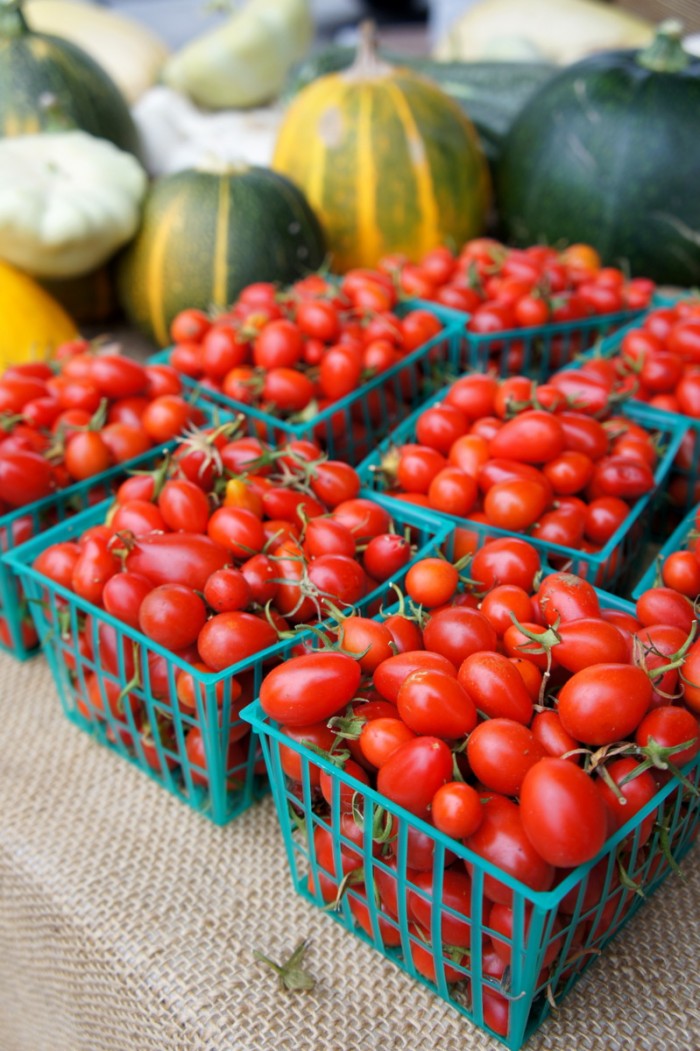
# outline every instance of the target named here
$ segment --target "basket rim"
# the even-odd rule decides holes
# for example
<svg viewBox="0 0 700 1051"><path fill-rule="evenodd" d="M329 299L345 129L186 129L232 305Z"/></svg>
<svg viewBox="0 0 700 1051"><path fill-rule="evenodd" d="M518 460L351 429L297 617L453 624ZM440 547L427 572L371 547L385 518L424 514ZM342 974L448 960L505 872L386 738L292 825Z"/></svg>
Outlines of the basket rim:
<svg viewBox="0 0 700 1051"><path fill-rule="evenodd" d="M665 801L668 796L681 785L674 777L665 785L631 818L607 839L595 856L588 861L572 869L564 879L547 892L535 890L469 849L465 844L445 835L428 822L385 797L374 788L356 779L301 743L282 733L277 724L266 715L258 698L240 711L240 718L250 723L259 736L271 738L300 754L309 762L350 788L369 798L377 806L429 836L443 847L500 882L532 904L533 908L546 912L557 908L565 896L604 858L616 850L619 844ZM685 777L700 769L700 753L681 770ZM324 820L322 821L336 837L341 835ZM287 818L277 813L280 824ZM274 778L270 777L275 796Z"/></svg>
<svg viewBox="0 0 700 1051"><path fill-rule="evenodd" d="M90 526L102 521L113 504L113 498L108 498L60 522L3 555L2 562L10 566L20 578L26 578L64 599L101 623L105 623L135 643L154 651L182 670L186 671L202 686L212 686L250 668L255 661L264 661L280 653L289 643L289 639L280 639L269 647L218 672L204 673L195 668L191 663L157 643L142 632L115 618L105 610L82 598L74 592L36 570L31 564L36 555L52 544L71 539ZM422 527L433 534L410 560L425 556L419 553L427 547L431 550L445 542L451 533L451 526L416 505L406 504L405 509L383 496L361 488L356 498L370 499L390 512L396 526L406 525ZM389 581L384 581L360 600L363 608L381 596L389 585ZM312 636L312 629L306 628L295 635L294 642L302 642ZM327 617L318 627L329 624Z"/></svg>

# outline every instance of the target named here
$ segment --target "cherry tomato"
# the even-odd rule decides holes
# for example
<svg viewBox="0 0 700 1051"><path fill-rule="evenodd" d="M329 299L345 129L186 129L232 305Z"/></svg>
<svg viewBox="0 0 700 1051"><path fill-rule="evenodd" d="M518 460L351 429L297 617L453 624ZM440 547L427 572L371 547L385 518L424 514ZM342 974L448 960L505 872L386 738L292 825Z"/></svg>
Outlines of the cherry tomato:
<svg viewBox="0 0 700 1051"><path fill-rule="evenodd" d="M360 682L361 672L359 663L346 655L329 651L312 653L292 658L274 669L263 680L260 692L260 703L267 715L271 718L290 726L305 725L329 717L346 706L356 693Z"/></svg>
<svg viewBox="0 0 700 1051"><path fill-rule="evenodd" d="M514 802L502 796L496 795L482 803L482 820L478 828L466 841L466 846L476 854L536 891L546 891L553 885L555 873L554 868L532 844L526 833L521 816L521 808ZM484 874L483 895L493 902L498 902L510 906L513 900L513 890L490 874ZM591 784L594 795L604 814L604 806ZM471 871L471 862L465 861L466 869ZM529 776L537 768L538 764L529 772Z"/></svg>
<svg viewBox="0 0 700 1051"><path fill-rule="evenodd" d="M529 593L532 589L533 580L541 568L540 556L535 548L526 541L516 538L500 538L487 543L476 552L470 568L470 575L480 590L487 591L498 585L507 584L518 586Z"/></svg>
<svg viewBox="0 0 700 1051"><path fill-rule="evenodd" d="M432 818L436 828L445 834L457 839L465 839L473 834L478 828L482 819L482 806L479 794L472 786L462 782L449 782L438 789L433 798L431 806Z"/></svg>
<svg viewBox="0 0 700 1051"><path fill-rule="evenodd" d="M144 634L160 645L173 650L181 650L195 641L206 620L206 608L201 598L192 589L180 584L165 584L152 589L144 596L139 609L139 625Z"/></svg>
<svg viewBox="0 0 700 1051"><path fill-rule="evenodd" d="M444 741L432 736L419 736L401 746L394 752L380 769L377 778L377 790L393 802L418 815L425 816L437 789L452 777L452 753Z"/></svg>
<svg viewBox="0 0 700 1051"><path fill-rule="evenodd" d="M217 614L207 621L199 632L197 644L201 659L210 667L216 671L220 671L260 652L275 644L278 638L276 629L265 619L246 612L236 610Z"/></svg>
<svg viewBox="0 0 700 1051"><path fill-rule="evenodd" d="M633 818L652 800L658 790L654 778L649 771L639 770L639 761L632 757L625 757L606 764L606 772L611 781L617 786L617 793L613 790L608 781L600 776L595 779L595 785L604 801L616 831ZM644 818L637 838L637 846L641 846L650 839L657 813L653 811Z"/></svg>
<svg viewBox="0 0 700 1051"><path fill-rule="evenodd" d="M461 738L473 730L477 722L477 712L473 701L453 674L429 669L413 671L402 683L397 696L397 707L401 719L415 734L453 739Z"/></svg>
<svg viewBox="0 0 700 1051"><path fill-rule="evenodd" d="M467 657L459 668L458 677L459 681L471 697L477 709L489 719L504 718L513 720L526 726L530 723L533 713L533 702L520 674L510 661L500 653L476 652Z"/></svg>
<svg viewBox="0 0 700 1051"><path fill-rule="evenodd" d="M486 617L479 611L463 606L453 606L435 612L429 619L424 629L424 644L429 651L440 654L457 667L469 656L480 651L491 651L496 649L497 639L496 632Z"/></svg>
<svg viewBox="0 0 700 1051"><path fill-rule="evenodd" d="M495 718L485 719L470 733L467 748L467 756L471 770L480 782L488 789L510 796L518 796L525 775L531 766L546 755L545 750L530 730L521 723L507 718Z"/></svg>
<svg viewBox="0 0 700 1051"><path fill-rule="evenodd" d="M524 778L520 796L520 811L523 827L528 839L541 857L556 867L573 867L584 863L594 857L602 847L607 835L608 821L605 803L597 791L593 779L577 766L562 759L547 757L540 760L529 769Z"/></svg>
<svg viewBox="0 0 700 1051"><path fill-rule="evenodd" d="M415 602L428 608L442 605L450 600L456 591L459 580L459 574L453 565L444 559L435 557L422 559L410 567L405 577L405 588L407 593Z"/></svg>
<svg viewBox="0 0 700 1051"><path fill-rule="evenodd" d="M602 663L586 668L574 674L561 688L558 698L558 712L565 730L578 741L593 745L602 745L625 739L636 729L649 707L652 696L651 681L644 670L628 664Z"/></svg>

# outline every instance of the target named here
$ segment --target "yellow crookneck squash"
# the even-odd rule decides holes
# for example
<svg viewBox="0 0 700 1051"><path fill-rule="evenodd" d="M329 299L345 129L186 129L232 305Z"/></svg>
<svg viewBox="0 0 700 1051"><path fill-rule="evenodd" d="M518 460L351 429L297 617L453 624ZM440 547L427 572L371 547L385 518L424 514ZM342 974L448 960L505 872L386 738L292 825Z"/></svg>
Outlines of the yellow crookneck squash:
<svg viewBox="0 0 700 1051"><path fill-rule="evenodd" d="M60 305L30 277L8 264L0 261L0 368L25 361L44 360L50 357L60 344L77 336L78 332L73 321Z"/></svg>

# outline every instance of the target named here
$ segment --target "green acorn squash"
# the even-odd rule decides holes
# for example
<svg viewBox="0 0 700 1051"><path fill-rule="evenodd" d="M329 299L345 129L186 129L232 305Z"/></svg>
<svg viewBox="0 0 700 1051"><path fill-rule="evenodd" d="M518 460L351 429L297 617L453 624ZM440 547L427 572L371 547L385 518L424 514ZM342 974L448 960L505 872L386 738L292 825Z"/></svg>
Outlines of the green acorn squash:
<svg viewBox="0 0 700 1051"><path fill-rule="evenodd" d="M0 0L0 136L16 136L50 130L80 129L99 138L108 139L124 151L138 154L138 135L124 98L106 72L86 53L66 40L32 31L22 13L22 0Z"/></svg>
<svg viewBox="0 0 700 1051"><path fill-rule="evenodd" d="M224 167L222 171L185 170L155 181L146 199L141 229L117 266L117 285L120 302L131 321L162 346L168 344L170 323L176 314L184 308L228 307L245 285L258 281L277 281L285 284L319 267L325 259L325 245L319 222L301 192L282 176L264 167Z"/></svg>
<svg viewBox="0 0 700 1051"><path fill-rule="evenodd" d="M682 50L680 24L668 22L660 26L655 41L645 50L601 53L569 67L542 88L522 110L505 141L497 175L498 201L505 238L515 243L584 241L593 245L607 264L626 264L633 274L648 276L662 283L688 285L700 282L700 194L697 187L700 168L700 62Z"/></svg>

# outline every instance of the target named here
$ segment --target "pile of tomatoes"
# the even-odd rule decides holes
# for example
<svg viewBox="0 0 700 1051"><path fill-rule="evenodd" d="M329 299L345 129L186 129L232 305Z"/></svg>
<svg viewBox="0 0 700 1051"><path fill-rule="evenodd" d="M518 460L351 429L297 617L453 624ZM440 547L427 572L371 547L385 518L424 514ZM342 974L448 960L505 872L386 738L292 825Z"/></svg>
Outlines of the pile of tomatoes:
<svg viewBox="0 0 700 1051"><path fill-rule="evenodd" d="M696 298L678 301L672 306L658 308L649 312L639 326L627 330L620 342L619 350L609 361L618 382L634 393L635 398L663 411L686 416L700 422L700 301ZM700 482L697 478L698 425L689 428L676 459L678 474L669 485L669 494L674 505L690 508L700 500Z"/></svg>
<svg viewBox="0 0 700 1051"><path fill-rule="evenodd" d="M191 718L185 742L188 762L197 766L197 784L206 783L199 722L194 718L199 681L233 667L235 678L219 678L215 686L218 705L230 698L232 762L242 730L237 713L251 698L253 676L238 677L236 670L288 636L297 625L319 622L331 615L384 597L388 578L399 578L415 552L410 538L398 531L386 506L361 495L357 471L342 462L330 460L310 441L297 441L276 452L254 437L234 437L234 423L206 430L182 442L157 470L133 475L121 484L105 523L89 527L79 538L50 545L35 558L34 569L93 606L95 615L81 616L77 638L65 624L60 630L62 655L71 668L78 712L91 723L106 721L105 702L110 708L110 731L131 746L136 728L156 770L160 761L151 741L156 733L172 764L187 761L179 752L172 710L176 708ZM144 683L131 635L122 635L98 611L143 634L150 696L161 703L159 725L147 725L138 686ZM149 646L146 639L177 658L173 697L167 656Z"/></svg>
<svg viewBox="0 0 700 1051"><path fill-rule="evenodd" d="M644 278L628 279L620 269L603 266L595 249L585 244L572 245L561 251L540 244L517 250L491 238L477 238L465 243L457 254L443 246L432 249L416 264L400 256L388 257L380 263L380 268L393 275L402 294L438 303L471 314L467 329L476 334L487 334L559 322L576 322L591 316L643 309L650 303L655 287L653 282Z"/></svg>
<svg viewBox="0 0 700 1051"><path fill-rule="evenodd" d="M281 292L272 283L256 283L245 288L230 309L212 318L200 310L185 309L174 320L170 331L174 343L169 360L179 372L237 402L295 421L307 419L355 391L370 379L401 363L405 357L437 336L443 326L434 314L424 309L413 309L400 316L393 312L398 297L391 278L378 272L353 270L337 285L320 275L311 275ZM379 402L370 410L386 414L386 407ZM399 408L394 399L388 410Z"/></svg>
<svg viewBox="0 0 700 1051"><path fill-rule="evenodd" d="M472 876L481 857L534 891L552 891L578 866L594 858L612 835L648 805L660 788L700 751L700 650L692 605L683 596L651 590L638 600L635 612L607 609L589 582L564 572L538 577L539 555L525 540L511 538L489 542L473 555L466 589L456 566L436 556L412 564L404 582L409 600L382 618L347 617L340 625L335 648L300 654L268 672L259 691L262 709L280 728L279 760L287 777L289 798L314 819L302 851L313 860L309 890L326 906L346 897L354 920L381 948L400 947L420 974L435 982L439 955L448 984L469 978L470 958L483 929L482 973L505 982L519 923L529 924L530 905L515 913L513 890L486 873L473 937L472 914L478 906ZM540 986L546 984L567 939L569 957L580 961L620 924L635 898L634 879L653 879L664 860L657 836L661 815L652 809L621 841L616 858L605 856L558 904L539 952ZM486 1024L502 1035L508 1031L509 997L486 983L482 990ZM453 842L437 872L435 866L437 831ZM370 805L364 786L378 790L390 809ZM421 826L399 819L391 803L420 818ZM299 750L302 744L328 761L322 765ZM368 861L365 825L371 822L373 849ZM409 890L399 894L399 876ZM408 924L408 945L400 932Z"/></svg>
<svg viewBox="0 0 700 1051"><path fill-rule="evenodd" d="M188 425L201 423L204 415L182 396L181 381L176 371L168 365L143 365L107 346L94 345L85 340L75 340L58 347L55 362L18 364L8 368L0 378L0 515L46 497L56 490L89 479L178 436Z"/></svg>
<svg viewBox="0 0 700 1051"><path fill-rule="evenodd" d="M389 449L374 475L387 493L451 516L515 532L525 532L543 542L594 554L604 548L628 516L632 503L654 490L658 450L655 434L626 415L613 411L612 384L592 371L564 370L540 386L522 375L500 380L487 374L469 374L455 381L442 398L417 413L411 439Z"/></svg>

